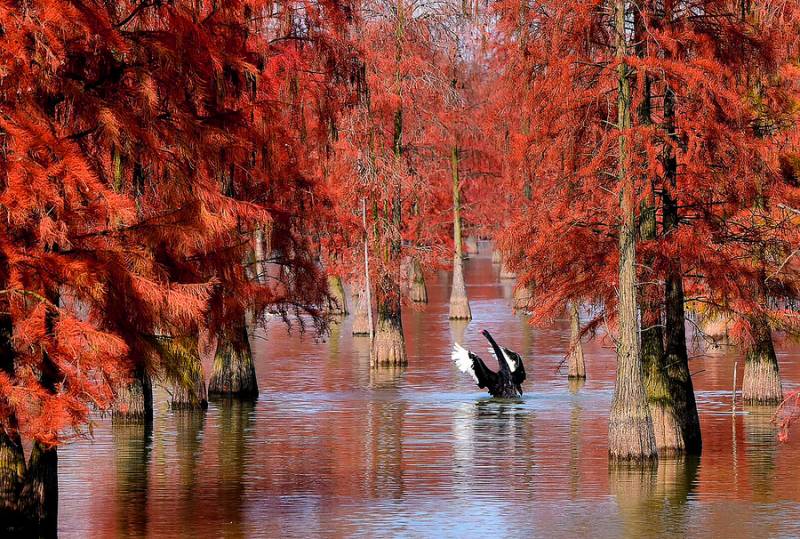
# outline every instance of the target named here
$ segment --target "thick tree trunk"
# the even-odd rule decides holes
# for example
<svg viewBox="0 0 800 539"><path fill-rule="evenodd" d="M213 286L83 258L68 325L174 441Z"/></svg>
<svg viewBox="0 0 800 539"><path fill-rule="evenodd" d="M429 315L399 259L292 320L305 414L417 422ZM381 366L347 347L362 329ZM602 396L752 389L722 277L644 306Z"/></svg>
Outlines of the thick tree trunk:
<svg viewBox="0 0 800 539"><path fill-rule="evenodd" d="M179 347L176 355L180 361L175 373L170 376L172 384L170 406L174 410L203 410L208 407L208 403L204 372L199 351L198 337L192 337L172 340L171 346Z"/></svg>
<svg viewBox="0 0 800 539"><path fill-rule="evenodd" d="M419 303L428 303L428 297L426 284L423 270L418 259L412 257L409 267L409 279L410 281L409 296L412 302Z"/></svg>
<svg viewBox="0 0 800 539"><path fill-rule="evenodd" d="M754 405L772 405L780 403L783 399L782 386L777 359L773 344L771 331L767 319L762 316L750 318L752 341L746 351L744 371L742 385L742 398L744 403Z"/></svg>
<svg viewBox="0 0 800 539"><path fill-rule="evenodd" d="M153 421L153 402L152 383L149 375L141 366L134 374L132 381L124 387L118 389L112 410L112 423L145 423Z"/></svg>
<svg viewBox="0 0 800 539"><path fill-rule="evenodd" d="M369 321L369 315L368 310L370 306L368 305L366 295L367 297L366 291L362 289L362 290L355 294L354 299L356 307L353 320L352 333L355 336L368 336L370 332Z"/></svg>
<svg viewBox="0 0 800 539"><path fill-rule="evenodd" d="M341 277L336 275L330 275L328 278L328 289L330 296L328 300L328 313L332 315L345 315L349 314L343 283Z"/></svg>
<svg viewBox="0 0 800 539"><path fill-rule="evenodd" d="M384 276L383 280L376 293L376 299L378 307L377 326L372 347L371 362L373 366L401 366L407 364L400 306L400 294L399 285L390 276Z"/></svg>
<svg viewBox="0 0 800 539"><path fill-rule="evenodd" d="M658 458L652 421L644 388L642 366L640 355L639 328L637 310L634 183L627 169L628 150L625 131L631 127L630 94L630 84L628 70L624 60L627 53L626 32L626 0L615 0L616 55L620 62L618 69L618 129L622 131L619 141L618 178L621 183L620 207L622 220L619 232L619 299L618 314L619 336L617 347L617 367L615 388L609 420L609 455L611 461L650 461Z"/></svg>
<svg viewBox="0 0 800 539"><path fill-rule="evenodd" d="M252 353L246 327L243 321L228 331L222 332L218 337L218 343L213 365L213 370L208 389L209 396L223 397L247 400L256 399L259 393Z"/></svg>
<svg viewBox="0 0 800 539"><path fill-rule="evenodd" d="M568 379L585 379L586 375L584 355L582 346L580 333L581 329L580 324L579 307L577 302L572 302L569 307L570 319L570 348L568 360Z"/></svg>
<svg viewBox="0 0 800 539"><path fill-rule="evenodd" d="M24 490L23 497L29 505L29 511L39 531L39 535L45 537L55 537L57 530L58 500L58 466L57 449L53 447L48 447L38 442L34 442L28 464L27 481Z"/></svg>

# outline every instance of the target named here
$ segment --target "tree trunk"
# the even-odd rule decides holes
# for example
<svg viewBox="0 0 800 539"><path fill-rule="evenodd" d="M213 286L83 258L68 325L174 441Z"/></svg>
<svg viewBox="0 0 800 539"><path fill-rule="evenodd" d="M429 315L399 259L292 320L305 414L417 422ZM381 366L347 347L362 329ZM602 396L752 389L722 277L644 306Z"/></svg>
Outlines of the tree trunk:
<svg viewBox="0 0 800 539"><path fill-rule="evenodd" d="M532 296L531 288L528 286L523 286L518 284L514 289L513 294L513 309L516 311L529 312L529 306Z"/></svg>
<svg viewBox="0 0 800 539"><path fill-rule="evenodd" d="M453 192L453 234L454 243L453 276L449 308L449 320L471 320L472 316L466 290L463 272L462 239L461 200L461 194L459 168L459 149L454 146L451 150L450 162Z"/></svg>
<svg viewBox="0 0 800 539"><path fill-rule="evenodd" d="M213 370L208 391L209 396L225 397L246 400L256 399L259 393L252 353L245 324L243 320L227 331L223 331L218 337L218 343L213 365Z"/></svg>
<svg viewBox="0 0 800 539"><path fill-rule="evenodd" d="M570 317L570 348L568 362L568 379L586 379L586 374L584 356L581 341L580 331L581 331L580 325L579 306L577 302L572 302L569 307Z"/></svg>
<svg viewBox="0 0 800 539"><path fill-rule="evenodd" d="M366 291L362 289L354 296L356 307L353 321L352 332L353 336L368 336L370 332L368 310L369 306L366 297Z"/></svg>
<svg viewBox="0 0 800 539"><path fill-rule="evenodd" d="M619 310L618 314L619 336L617 347L617 364L615 388L609 420L609 454L611 461L649 461L657 458L653 425L647 402L640 356L639 327L637 313L636 269L634 183L627 169L627 136L625 132L631 125L631 99L628 69L624 61L626 54L626 0L615 0L616 55L620 63L618 69L618 128L621 132L619 140L618 179L621 183L620 205L622 220L619 232Z"/></svg>
<svg viewBox="0 0 800 539"><path fill-rule="evenodd" d="M170 376L172 384L170 406L174 410L203 410L208 407L208 403L204 372L199 351L198 337L193 336L180 339L171 339L170 345L176 348L175 355L179 361L176 371Z"/></svg>
<svg viewBox="0 0 800 539"><path fill-rule="evenodd" d="M492 254L492 258L491 260L492 264L495 264L500 265L502 262L502 255L501 253L496 247Z"/></svg>
<svg viewBox="0 0 800 539"><path fill-rule="evenodd" d="M420 263L418 259L412 258L409 267L410 286L409 295L412 302L419 303L428 303L427 289L423 271Z"/></svg>
<svg viewBox="0 0 800 539"><path fill-rule="evenodd" d="M112 423L145 423L153 421L153 402L152 383L149 374L140 366L135 372L132 381L124 387L118 389L112 410Z"/></svg>
<svg viewBox="0 0 800 539"><path fill-rule="evenodd" d="M773 344L771 332L767 319L761 315L750 319L752 342L746 350L744 370L742 385L742 398L744 403L754 405L772 405L779 404L783 399L782 386L777 359Z"/></svg>
<svg viewBox="0 0 800 539"><path fill-rule="evenodd" d="M665 362L670 383L676 418L679 422L682 434L684 450L687 454L697 455L701 453L702 445L699 419L691 376L689 369L685 330L685 314L682 270L680 257L676 255L671 262L665 283L665 321L666 353ZM675 232L679 225L678 203L673 193L677 187L677 161L672 150L668 149L664 167L668 185L663 194L663 226L665 236ZM664 113L666 128L670 137L675 138L674 102L675 96L671 88L667 87L664 98Z"/></svg>
<svg viewBox="0 0 800 539"><path fill-rule="evenodd" d="M29 509L32 519L38 528L40 537L55 537L57 530L58 500L58 460L56 447L48 447L39 442L34 442L28 464L27 479L23 497L29 505Z"/></svg>
<svg viewBox="0 0 800 539"><path fill-rule="evenodd" d="M389 276L384 276L381 285L377 288L376 299L378 307L377 326L372 347L371 362L373 366L398 366L407 364L400 306L400 294L399 285Z"/></svg>
<svg viewBox="0 0 800 539"><path fill-rule="evenodd" d="M19 536L30 524L27 520L26 508L22 498L23 488L25 484L26 466L22 444L18 436L12 436L0 431L0 535Z"/></svg>
<svg viewBox="0 0 800 539"><path fill-rule="evenodd" d="M328 300L328 313L332 315L345 315L349 314L343 283L341 277L336 275L328 275L328 289L330 296Z"/></svg>

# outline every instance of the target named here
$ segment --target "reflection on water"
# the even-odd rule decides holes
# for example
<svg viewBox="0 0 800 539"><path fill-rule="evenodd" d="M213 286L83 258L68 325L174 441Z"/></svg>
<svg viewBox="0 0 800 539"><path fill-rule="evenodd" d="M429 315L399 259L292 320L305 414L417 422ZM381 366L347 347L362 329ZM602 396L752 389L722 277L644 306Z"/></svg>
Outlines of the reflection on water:
<svg viewBox="0 0 800 539"><path fill-rule="evenodd" d="M405 312L409 365L403 369L369 369L369 338L351 336L351 317L333 324L326 339L292 333L276 323L254 341L259 386L264 391L256 403L214 401L206 413L175 413L166 407L166 396L159 392L154 427L114 426L98 417L94 439L75 442L59 451L60 531L63 537L177 537L204 536L243 537L527 536L544 537L800 536L800 458L800 432L783 445L776 444L770 410L746 409L731 413L730 396L734 349L693 360L704 439L702 459L662 461L656 469L609 469L606 454L606 426L613 386L613 344L601 336L584 344L589 380L569 381L557 369L569 342L568 320L560 320L548 329L531 329L524 317L511 314L511 284L499 282L488 257L470 258L464 270L475 320L468 323L448 321L448 275L429 276L429 305ZM520 401L492 401L451 365L449 354L455 340L493 362L480 331L488 328L503 345L524 354L529 380ZM780 359L787 389L795 388L800 376L797 345L781 344Z"/></svg>

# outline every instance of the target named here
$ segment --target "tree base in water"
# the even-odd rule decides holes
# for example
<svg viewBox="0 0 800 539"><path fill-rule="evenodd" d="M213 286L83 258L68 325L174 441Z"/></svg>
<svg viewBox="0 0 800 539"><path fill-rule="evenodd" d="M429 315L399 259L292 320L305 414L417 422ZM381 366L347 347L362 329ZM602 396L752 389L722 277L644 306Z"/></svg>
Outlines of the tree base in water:
<svg viewBox="0 0 800 539"><path fill-rule="evenodd" d="M608 434L609 444L609 461L616 463L644 463L657 460L657 451L652 422L646 402L641 406L632 405L624 407L612 404L612 408L609 420Z"/></svg>
<svg viewBox="0 0 800 539"><path fill-rule="evenodd" d="M513 301L513 307L514 311L529 312L529 305L532 295L530 289L524 286L518 286L514 288Z"/></svg>
<svg viewBox="0 0 800 539"><path fill-rule="evenodd" d="M366 293L362 290L356 297L356 309L353 321L352 330L352 334L355 336L368 336L370 331L369 324L369 320L368 307L366 299Z"/></svg>
<svg viewBox="0 0 800 539"><path fill-rule="evenodd" d="M428 297L426 284L422 268L418 260L412 258L409 268L409 278L410 282L409 289L409 298L412 302L419 303L428 303Z"/></svg>
<svg viewBox="0 0 800 539"><path fill-rule="evenodd" d="M153 402L152 383L150 377L147 373L140 373L126 386L118 390L112 409L112 423L146 423L153 421Z"/></svg>
<svg viewBox="0 0 800 539"><path fill-rule="evenodd" d="M471 320L472 318L471 310L467 296L457 297L451 297L449 307L449 320Z"/></svg>
<svg viewBox="0 0 800 539"><path fill-rule="evenodd" d="M376 332L371 354L371 365L376 366L402 366L407 364L407 359L405 348L404 338L401 330L389 324L383 324Z"/></svg>
<svg viewBox="0 0 800 539"><path fill-rule="evenodd" d="M208 389L208 395L214 397L222 397L243 399L247 400L257 398L259 393L252 354L249 343L246 336L246 332L242 331L244 335L235 341L220 335L218 346L213 365L213 370Z"/></svg>
<svg viewBox="0 0 800 539"><path fill-rule="evenodd" d="M189 383L175 383L172 387L172 393L170 401L170 408L174 410L204 410L208 408L208 400L205 382L202 371L193 372Z"/></svg>
<svg viewBox="0 0 800 539"><path fill-rule="evenodd" d="M745 363L742 387L742 399L745 404L775 405L783 401L782 384L777 362L772 359L759 356L747 359Z"/></svg>
<svg viewBox="0 0 800 539"><path fill-rule="evenodd" d="M671 404L656 401L649 404L658 455L661 457L668 456L673 457L683 455L686 451L680 424L676 416L674 408Z"/></svg>

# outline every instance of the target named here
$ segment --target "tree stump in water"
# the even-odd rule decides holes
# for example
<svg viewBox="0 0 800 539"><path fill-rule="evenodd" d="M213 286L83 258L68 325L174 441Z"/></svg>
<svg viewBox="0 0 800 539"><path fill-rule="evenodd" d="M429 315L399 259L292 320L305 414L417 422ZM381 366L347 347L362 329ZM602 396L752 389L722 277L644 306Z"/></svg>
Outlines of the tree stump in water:
<svg viewBox="0 0 800 539"><path fill-rule="evenodd" d="M514 311L519 311L524 313L529 311L529 305L532 295L530 288L526 286L519 285L514 288L513 299L513 307Z"/></svg>
<svg viewBox="0 0 800 539"><path fill-rule="evenodd" d="M379 316L378 324L372 349L371 362L372 366L403 366L407 364L407 358L405 350L405 344L401 326L398 326L393 320L381 320Z"/></svg>

